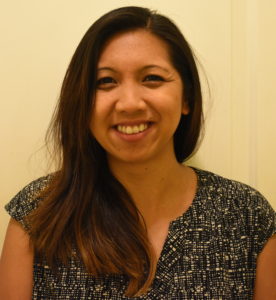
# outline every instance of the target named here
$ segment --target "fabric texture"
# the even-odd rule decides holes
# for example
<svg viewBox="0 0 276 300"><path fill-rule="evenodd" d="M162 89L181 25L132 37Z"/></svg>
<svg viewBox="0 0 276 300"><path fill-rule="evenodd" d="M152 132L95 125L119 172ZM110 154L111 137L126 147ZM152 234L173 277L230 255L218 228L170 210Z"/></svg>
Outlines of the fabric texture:
<svg viewBox="0 0 276 300"><path fill-rule="evenodd" d="M152 287L147 294L139 297L128 298L123 295L128 281L124 275L110 275L96 278L87 274L81 262L72 258L68 266L59 264L57 276L41 258L35 256L33 272L34 276L33 299L97 299L101 300L134 299L162 299L166 300L191 299L240 299L252 299L256 268L256 259L267 241L276 231L276 220L275 213L267 201L259 192L244 184L230 180L206 171L195 169L198 177L198 185L196 195L191 206L184 214L170 223L168 235L158 262L156 274ZM51 176L46 176L33 181L15 196L5 207L10 215L28 230L28 226L24 221L24 216L28 215L42 200L38 196L40 190L48 184Z"/></svg>

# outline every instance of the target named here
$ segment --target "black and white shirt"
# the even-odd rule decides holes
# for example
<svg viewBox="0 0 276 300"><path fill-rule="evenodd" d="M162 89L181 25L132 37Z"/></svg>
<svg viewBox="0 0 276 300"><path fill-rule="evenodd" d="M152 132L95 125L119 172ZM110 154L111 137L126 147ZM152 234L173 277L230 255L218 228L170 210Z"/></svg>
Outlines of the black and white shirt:
<svg viewBox="0 0 276 300"><path fill-rule="evenodd" d="M87 275L81 262L72 258L68 266L59 265L57 275L53 273L47 264L36 256L34 260L34 271L33 299L72 299L84 300L88 299L103 300L132 299L176 300L181 299L213 299L252 299L256 268L257 257L270 237L276 233L276 220L275 213L272 208L259 192L244 184L224 178L206 171L195 169L198 177L198 185L196 195L191 206L184 214L170 223L169 232L162 251L157 267L156 275L151 289L143 296L130 298L123 296L128 282L124 275L110 275L99 278ZM37 207L38 202L42 200L37 197L38 193L50 181L50 175L32 182L16 195L5 207L9 214L26 228L24 217Z"/></svg>

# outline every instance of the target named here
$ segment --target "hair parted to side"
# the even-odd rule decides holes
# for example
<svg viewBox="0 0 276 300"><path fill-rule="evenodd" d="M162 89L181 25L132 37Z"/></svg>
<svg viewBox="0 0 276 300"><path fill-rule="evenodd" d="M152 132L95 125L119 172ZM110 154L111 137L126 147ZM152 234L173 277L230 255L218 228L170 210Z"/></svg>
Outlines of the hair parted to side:
<svg viewBox="0 0 276 300"><path fill-rule="evenodd" d="M175 154L178 162L182 162L192 154L197 144L200 133L202 117L202 98L199 77L194 57L190 47L178 28L168 18L146 8L136 7L123 7L111 11L100 18L89 28L75 51L65 76L55 114L48 132L48 139L54 139L56 155L61 158L60 167L45 190L40 196L44 198L38 207L28 218L32 243L37 254L44 256L53 270L58 262L67 263L75 249L89 273L95 276L106 274L125 274L130 279L126 295L131 296L146 292L154 278L156 262L147 237L147 230L132 199L126 190L110 171L105 152L92 135L89 127L95 93L97 76L96 71L100 54L106 42L117 33L138 29L145 29L163 40L168 44L172 63L181 76L184 87L184 96L189 106L189 114L182 117L174 136Z"/></svg>

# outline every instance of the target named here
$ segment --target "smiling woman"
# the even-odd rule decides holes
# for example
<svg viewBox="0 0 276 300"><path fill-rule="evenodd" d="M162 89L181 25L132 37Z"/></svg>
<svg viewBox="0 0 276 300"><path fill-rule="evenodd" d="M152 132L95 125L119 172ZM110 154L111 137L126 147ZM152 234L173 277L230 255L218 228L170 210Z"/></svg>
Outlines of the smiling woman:
<svg viewBox="0 0 276 300"><path fill-rule="evenodd" d="M146 8L134 7L124 7L112 11L101 17L90 27L77 48L66 73L57 108L48 137L55 141L57 157L61 157L60 165L56 172L35 180L27 186L6 205L6 209L11 216L0 264L0 298L7 299L154 299L251 299L255 288L255 299L274 299L276 274L275 249L275 214L269 204L257 191L246 185L223 178L210 172L188 167L184 163L195 151L199 140L202 121L202 98L199 78L192 50L178 28L169 19Z"/></svg>
<svg viewBox="0 0 276 300"><path fill-rule="evenodd" d="M111 167L114 160L134 163L139 162L150 163L149 159L158 157L159 160L172 164L175 160L173 137L180 120L181 115L187 115L189 110L187 102L184 98L182 81L180 75L171 62L167 44L155 35L144 29L136 29L115 35L105 45L99 58L97 87L91 121L91 132L96 139L107 152L107 158Z"/></svg>

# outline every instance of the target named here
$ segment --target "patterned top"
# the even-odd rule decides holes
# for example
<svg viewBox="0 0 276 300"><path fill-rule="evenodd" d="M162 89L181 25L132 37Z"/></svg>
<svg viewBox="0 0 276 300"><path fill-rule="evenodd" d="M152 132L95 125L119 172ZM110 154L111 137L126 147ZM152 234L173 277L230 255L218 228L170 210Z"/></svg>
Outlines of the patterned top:
<svg viewBox="0 0 276 300"><path fill-rule="evenodd" d="M128 298L123 295L127 285L127 278L122 275L110 275L97 278L87 275L80 261L71 260L70 265L66 267L61 265L58 268L59 273L57 277L45 263L35 256L34 263L34 276L33 299L97 299L101 300L134 299L174 300L185 299L240 299L251 299L253 294L257 255L261 252L266 242L276 231L276 220L275 213L267 201L255 190L248 186L235 181L229 180L209 172L196 169L198 180L197 192L192 204L184 214L170 223L168 235L158 262L156 274L152 287L147 294L139 297ZM50 175L36 180L28 185L11 200L5 207L9 214L26 228L22 218L35 208L40 200L36 195L49 181Z"/></svg>

